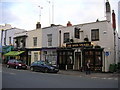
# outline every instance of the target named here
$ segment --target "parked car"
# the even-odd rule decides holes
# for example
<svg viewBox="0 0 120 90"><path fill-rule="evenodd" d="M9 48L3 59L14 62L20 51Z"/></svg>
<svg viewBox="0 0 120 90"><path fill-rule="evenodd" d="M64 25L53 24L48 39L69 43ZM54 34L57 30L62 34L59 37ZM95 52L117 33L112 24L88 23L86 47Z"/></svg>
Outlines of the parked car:
<svg viewBox="0 0 120 90"><path fill-rule="evenodd" d="M30 67L30 70L33 71L39 71L47 73L48 72L52 72L57 73L59 70L60 69L56 66L51 65L50 63L46 63L45 61L36 61L32 63Z"/></svg>
<svg viewBox="0 0 120 90"><path fill-rule="evenodd" d="M13 59L9 60L7 64L7 68L13 67L13 68L17 69L21 68L22 69L27 69L27 65L21 60L20 60Z"/></svg>

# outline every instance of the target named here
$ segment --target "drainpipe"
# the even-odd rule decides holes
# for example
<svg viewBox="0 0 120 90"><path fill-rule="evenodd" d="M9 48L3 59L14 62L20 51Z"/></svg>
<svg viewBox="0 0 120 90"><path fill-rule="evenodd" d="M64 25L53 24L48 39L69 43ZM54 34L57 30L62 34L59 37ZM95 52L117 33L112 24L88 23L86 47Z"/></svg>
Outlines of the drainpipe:
<svg viewBox="0 0 120 90"><path fill-rule="evenodd" d="M59 31L59 47L61 47L61 31Z"/></svg>

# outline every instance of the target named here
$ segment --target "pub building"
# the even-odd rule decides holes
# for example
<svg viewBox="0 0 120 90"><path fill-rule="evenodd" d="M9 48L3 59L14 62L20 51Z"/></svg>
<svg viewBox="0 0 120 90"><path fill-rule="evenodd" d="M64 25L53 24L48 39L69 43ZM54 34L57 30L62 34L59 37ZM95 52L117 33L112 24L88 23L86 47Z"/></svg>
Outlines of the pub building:
<svg viewBox="0 0 120 90"><path fill-rule="evenodd" d="M111 15L111 7L109 1L107 0L105 4L106 10L106 19L104 20L98 20L97 18L96 22L84 23L83 24L73 25L69 22L68 21L67 27L63 27L60 31L60 36L59 34L60 40L59 38L60 47L57 51L57 64L58 64L60 69L67 70L71 69L74 70L85 70L86 63L89 59L91 62L91 70L95 71L104 72L109 72L109 68L111 64L116 64L119 62L120 62L118 58L118 45L117 41L118 41L116 29L115 19L115 15L114 10ZM112 17L112 21L111 19Z"/></svg>
<svg viewBox="0 0 120 90"><path fill-rule="evenodd" d="M103 55L103 51L104 49L99 46L95 46L95 47L90 43L92 42L81 42L79 43L70 43L66 44L66 47L64 48L60 48L57 50L58 54L58 62L57 62L59 66L60 69L67 70L71 69L74 70L79 70L84 71L86 66L87 61L90 60L91 62L91 70L93 71L97 71L102 72Z"/></svg>

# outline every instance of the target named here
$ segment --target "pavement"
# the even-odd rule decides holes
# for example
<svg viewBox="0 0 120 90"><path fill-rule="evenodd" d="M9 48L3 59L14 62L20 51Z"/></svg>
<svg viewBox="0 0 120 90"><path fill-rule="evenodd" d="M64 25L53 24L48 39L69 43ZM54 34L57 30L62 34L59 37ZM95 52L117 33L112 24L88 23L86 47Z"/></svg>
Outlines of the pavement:
<svg viewBox="0 0 120 90"><path fill-rule="evenodd" d="M117 73L103 73L93 72L92 71L90 75L86 75L86 72L84 70L83 72L79 71L67 70L61 70L57 73L67 75L82 76L80 77L84 76L89 77L96 77L105 78L103 77L110 78L118 78L119 74Z"/></svg>
<svg viewBox="0 0 120 90"><path fill-rule="evenodd" d="M58 74L69 75L75 76L84 77L96 78L109 79L114 79L118 80L118 77L120 77L120 73L115 73L117 72L113 73L102 73L104 72L100 73L96 72L91 72L91 74L90 75L86 75L86 72L85 71L81 72L81 71L67 70L59 70ZM7 66L4 64L2 64L2 66ZM29 66L28 69L29 71ZM1 63L0 65L1 67Z"/></svg>

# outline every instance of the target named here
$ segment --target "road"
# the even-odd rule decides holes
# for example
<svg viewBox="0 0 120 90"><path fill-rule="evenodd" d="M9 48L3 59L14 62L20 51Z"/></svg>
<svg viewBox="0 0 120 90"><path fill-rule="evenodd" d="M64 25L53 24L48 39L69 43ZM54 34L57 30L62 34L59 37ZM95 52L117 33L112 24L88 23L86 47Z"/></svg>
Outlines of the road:
<svg viewBox="0 0 120 90"><path fill-rule="evenodd" d="M118 80L104 79L96 78L82 77L78 76L64 75L52 73L48 73L34 72L27 70L19 70L3 67L2 74L2 88L118 88Z"/></svg>

